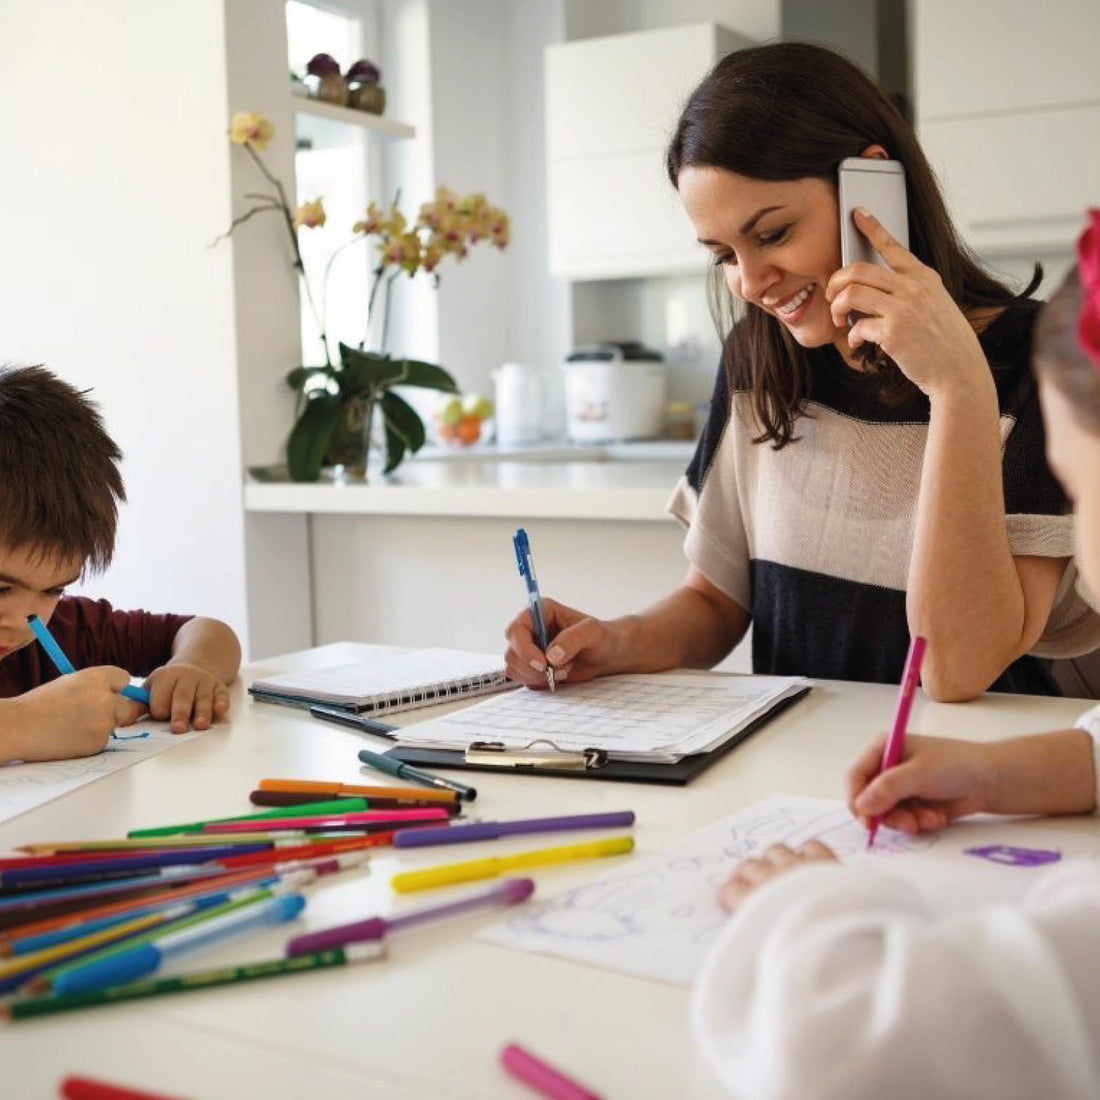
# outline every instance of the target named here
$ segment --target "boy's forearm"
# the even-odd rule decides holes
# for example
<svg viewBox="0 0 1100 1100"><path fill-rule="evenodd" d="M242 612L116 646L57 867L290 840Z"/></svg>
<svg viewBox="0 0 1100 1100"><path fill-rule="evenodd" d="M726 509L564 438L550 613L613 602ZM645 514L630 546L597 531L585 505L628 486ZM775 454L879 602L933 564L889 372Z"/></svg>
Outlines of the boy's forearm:
<svg viewBox="0 0 1100 1100"><path fill-rule="evenodd" d="M1097 797L1093 742L1084 730L1070 729L999 741L989 746L991 765L985 811L1002 814L1061 814L1088 813L1096 808Z"/></svg>
<svg viewBox="0 0 1100 1100"><path fill-rule="evenodd" d="M0 703L0 766L5 765L24 758L24 753L21 740L21 728L23 724L18 718L16 701L11 699L2 699Z"/></svg>
<svg viewBox="0 0 1100 1100"><path fill-rule="evenodd" d="M235 634L227 625L215 619L195 617L183 625L177 633L172 646L172 662L184 662L205 668L223 683L228 684L234 679L239 669L241 654L240 646Z"/></svg>

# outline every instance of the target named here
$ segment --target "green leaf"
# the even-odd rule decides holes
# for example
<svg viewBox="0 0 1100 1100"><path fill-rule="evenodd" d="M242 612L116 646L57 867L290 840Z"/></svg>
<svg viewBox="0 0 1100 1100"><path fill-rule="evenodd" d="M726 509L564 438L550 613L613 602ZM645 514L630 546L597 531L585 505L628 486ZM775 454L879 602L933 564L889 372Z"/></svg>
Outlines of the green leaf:
<svg viewBox="0 0 1100 1100"><path fill-rule="evenodd" d="M341 343L340 348L342 369L336 376L345 395L356 396L387 388L401 373L400 365L388 356L357 350Z"/></svg>
<svg viewBox="0 0 1100 1100"><path fill-rule="evenodd" d="M388 438L391 431L402 440L406 448L414 453L422 447L426 437L424 425L419 415L410 405L394 392L388 391L380 399Z"/></svg>
<svg viewBox="0 0 1100 1100"><path fill-rule="evenodd" d="M415 386L453 393L458 393L458 388L453 376L443 368L437 365L417 360L404 359L396 362L402 369L401 375L390 384Z"/></svg>
<svg viewBox="0 0 1100 1100"><path fill-rule="evenodd" d="M342 410L341 400L338 396L325 393L309 399L290 434L287 445L288 470L292 481L316 481L319 476L323 458Z"/></svg>

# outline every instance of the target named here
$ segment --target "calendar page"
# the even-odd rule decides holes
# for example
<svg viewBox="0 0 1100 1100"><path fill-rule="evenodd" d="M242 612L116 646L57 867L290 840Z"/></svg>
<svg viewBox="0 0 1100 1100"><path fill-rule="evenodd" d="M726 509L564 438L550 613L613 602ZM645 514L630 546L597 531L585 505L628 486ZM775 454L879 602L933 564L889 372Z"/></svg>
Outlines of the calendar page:
<svg viewBox="0 0 1100 1100"><path fill-rule="evenodd" d="M802 690L808 682L798 678L675 672L654 674L610 676L581 684L562 684L554 694L524 688L427 722L401 728L398 736L402 745L463 750L473 742L494 742L509 748L556 749L574 752L592 748L606 751L611 759L663 762L674 762L686 755L711 750L787 697Z"/></svg>

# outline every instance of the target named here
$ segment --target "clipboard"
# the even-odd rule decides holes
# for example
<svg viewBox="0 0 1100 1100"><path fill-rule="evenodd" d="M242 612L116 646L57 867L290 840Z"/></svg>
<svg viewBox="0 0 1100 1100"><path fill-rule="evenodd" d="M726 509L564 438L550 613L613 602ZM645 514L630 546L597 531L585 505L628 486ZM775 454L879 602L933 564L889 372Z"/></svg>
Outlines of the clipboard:
<svg viewBox="0 0 1100 1100"><path fill-rule="evenodd" d="M399 745L386 751L384 755L404 763L438 769L462 769L521 775L533 775L684 786L735 747L793 704L807 695L811 689L808 685L779 702L710 752L688 755L673 763L608 760L605 753L592 749L577 752L563 751L543 740L534 741L522 749L508 749L485 742L474 742L467 750L426 748Z"/></svg>

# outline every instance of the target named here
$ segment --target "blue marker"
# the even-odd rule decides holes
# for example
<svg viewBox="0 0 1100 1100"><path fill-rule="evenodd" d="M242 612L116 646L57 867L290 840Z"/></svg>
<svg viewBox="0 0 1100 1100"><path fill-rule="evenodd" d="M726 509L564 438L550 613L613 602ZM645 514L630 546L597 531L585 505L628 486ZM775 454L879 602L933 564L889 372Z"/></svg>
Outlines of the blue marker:
<svg viewBox="0 0 1100 1100"><path fill-rule="evenodd" d="M45 625L37 615L30 615L27 620L38 641L60 674L71 674L76 670ZM132 685L128 685L121 689L120 694L135 701L148 705L151 697L147 689Z"/></svg>
<svg viewBox="0 0 1100 1100"><path fill-rule="evenodd" d="M519 527L513 537L513 541L519 572L526 586L528 605L534 628L536 639L545 654L549 641L541 599L534 570L528 538L524 529ZM547 684L551 692L556 691L554 668L547 662L545 669Z"/></svg>
<svg viewBox="0 0 1100 1100"><path fill-rule="evenodd" d="M175 931L150 938L147 942L69 967L53 976L50 991L56 994L82 992L136 980L158 969L163 961L185 951L203 946L252 927L284 923L295 919L305 907L305 897L299 893L291 893L259 901L247 907L229 911Z"/></svg>

